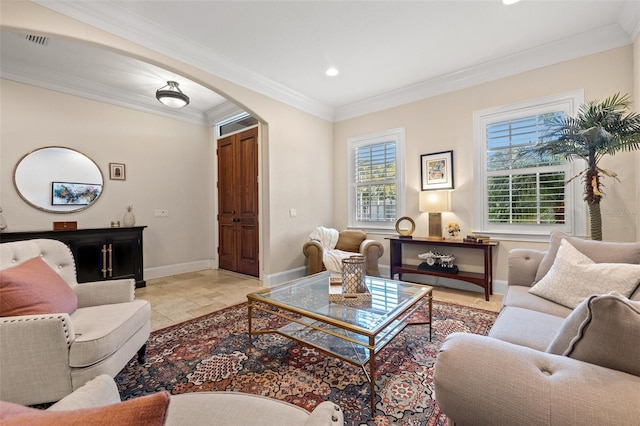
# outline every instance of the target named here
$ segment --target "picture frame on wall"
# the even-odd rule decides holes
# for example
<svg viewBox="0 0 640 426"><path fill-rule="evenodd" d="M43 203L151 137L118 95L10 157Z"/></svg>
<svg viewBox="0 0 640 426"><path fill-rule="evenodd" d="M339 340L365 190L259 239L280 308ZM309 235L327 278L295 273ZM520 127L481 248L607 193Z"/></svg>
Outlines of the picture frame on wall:
<svg viewBox="0 0 640 426"><path fill-rule="evenodd" d="M126 180L126 168L125 164L119 163L109 163L109 171L110 171L109 175L111 180Z"/></svg>
<svg viewBox="0 0 640 426"><path fill-rule="evenodd" d="M65 205L76 206L89 205L99 196L102 190L102 185L100 184L77 183L67 182L52 182L51 205L56 206L61 206Z"/></svg>
<svg viewBox="0 0 640 426"><path fill-rule="evenodd" d="M454 189L453 151L453 150L439 152L421 155L421 191L435 190Z"/></svg>

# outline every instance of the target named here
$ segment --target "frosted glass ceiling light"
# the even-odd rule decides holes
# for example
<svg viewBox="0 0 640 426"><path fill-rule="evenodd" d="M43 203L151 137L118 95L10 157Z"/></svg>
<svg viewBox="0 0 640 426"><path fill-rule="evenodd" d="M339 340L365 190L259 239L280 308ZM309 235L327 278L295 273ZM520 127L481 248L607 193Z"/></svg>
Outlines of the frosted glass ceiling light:
<svg viewBox="0 0 640 426"><path fill-rule="evenodd" d="M189 104L190 100L188 96L183 93L179 88L179 84L174 81L168 81L166 86L161 88L156 91L156 97L158 101L169 107L174 108L180 108L185 106Z"/></svg>

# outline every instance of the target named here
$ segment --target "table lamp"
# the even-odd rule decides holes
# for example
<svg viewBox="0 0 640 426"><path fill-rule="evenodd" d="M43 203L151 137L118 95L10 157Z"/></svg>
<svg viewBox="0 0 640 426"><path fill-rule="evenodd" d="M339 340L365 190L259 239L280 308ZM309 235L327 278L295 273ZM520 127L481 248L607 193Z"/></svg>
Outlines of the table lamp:
<svg viewBox="0 0 640 426"><path fill-rule="evenodd" d="M420 193L419 204L419 210L422 212L428 212L429 215L428 220L428 236L431 238L443 239L442 228L442 212L450 211L450 199L448 191L423 191Z"/></svg>

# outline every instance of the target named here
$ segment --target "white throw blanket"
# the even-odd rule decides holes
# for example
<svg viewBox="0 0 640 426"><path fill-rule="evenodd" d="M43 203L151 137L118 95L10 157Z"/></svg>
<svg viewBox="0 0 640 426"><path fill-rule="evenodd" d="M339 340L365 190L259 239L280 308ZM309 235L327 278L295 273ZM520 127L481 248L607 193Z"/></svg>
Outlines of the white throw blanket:
<svg viewBox="0 0 640 426"><path fill-rule="evenodd" d="M335 229L323 227L317 227L309 236L309 240L314 240L319 242L323 249L323 263L328 272L335 274L342 274L342 259L354 256L354 253L339 250L335 249L339 235L339 231Z"/></svg>

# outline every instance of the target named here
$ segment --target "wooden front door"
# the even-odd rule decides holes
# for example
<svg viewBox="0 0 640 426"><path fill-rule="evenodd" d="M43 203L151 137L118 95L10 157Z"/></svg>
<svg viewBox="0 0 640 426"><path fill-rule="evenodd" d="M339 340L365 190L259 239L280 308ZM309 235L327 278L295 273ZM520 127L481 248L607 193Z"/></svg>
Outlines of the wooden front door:
<svg viewBox="0 0 640 426"><path fill-rule="evenodd" d="M220 268L253 276L259 276L259 266L258 199L258 128L253 128L218 140L217 152L218 156L218 200L219 244L218 251Z"/></svg>

